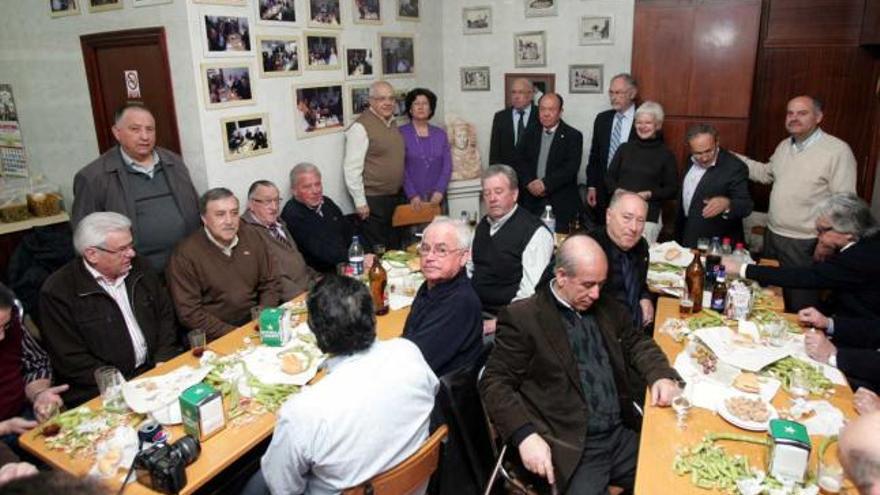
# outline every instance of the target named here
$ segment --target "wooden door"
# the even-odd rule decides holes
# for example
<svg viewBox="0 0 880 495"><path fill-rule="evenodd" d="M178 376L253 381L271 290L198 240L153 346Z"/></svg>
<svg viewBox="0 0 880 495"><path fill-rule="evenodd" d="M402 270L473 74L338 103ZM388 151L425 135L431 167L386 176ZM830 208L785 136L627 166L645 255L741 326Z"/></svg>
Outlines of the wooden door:
<svg viewBox="0 0 880 495"><path fill-rule="evenodd" d="M99 147L101 154L116 144L110 129L113 124L115 111L124 104L131 102L141 103L150 109L156 119L157 129L157 145L181 153L166 44L164 27L156 27L94 34L80 36Z"/></svg>

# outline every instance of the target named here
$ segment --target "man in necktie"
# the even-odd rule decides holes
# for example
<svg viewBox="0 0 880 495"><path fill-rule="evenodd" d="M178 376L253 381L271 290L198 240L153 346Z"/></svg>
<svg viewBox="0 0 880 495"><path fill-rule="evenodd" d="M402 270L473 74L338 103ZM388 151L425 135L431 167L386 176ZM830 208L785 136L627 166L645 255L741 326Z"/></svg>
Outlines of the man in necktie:
<svg viewBox="0 0 880 495"><path fill-rule="evenodd" d="M259 233L269 251L280 284L282 301L289 300L306 291L311 283L315 280L317 273L307 265L283 219L280 218L280 193L275 184L267 180L258 180L250 186L248 194L248 209L241 217L242 223Z"/></svg>
<svg viewBox="0 0 880 495"><path fill-rule="evenodd" d="M613 77L609 86L609 96L611 109L598 114L594 122L592 141L586 169L586 182L587 186L586 201L590 209L592 220L598 223L604 223L605 213L610 194L605 187L605 173L618 147L634 135L634 125L635 101L638 91L636 82L629 74L623 73Z"/></svg>
<svg viewBox="0 0 880 495"><path fill-rule="evenodd" d="M520 188L519 204L536 215L540 215L547 205L551 206L556 217L557 232L568 232L570 222L580 214L581 209L577 194L576 178L581 163L583 138L581 133L561 120L563 108L563 99L559 94L547 93L541 97L538 108L540 125L526 131L518 147L516 166Z"/></svg>
<svg viewBox="0 0 880 495"><path fill-rule="evenodd" d="M497 112L494 116L490 144L489 164L504 164L512 166L514 163L516 150L527 130L538 126L537 109L533 102L534 92L532 84L528 79L521 78L515 80L511 85L509 98L511 106Z"/></svg>

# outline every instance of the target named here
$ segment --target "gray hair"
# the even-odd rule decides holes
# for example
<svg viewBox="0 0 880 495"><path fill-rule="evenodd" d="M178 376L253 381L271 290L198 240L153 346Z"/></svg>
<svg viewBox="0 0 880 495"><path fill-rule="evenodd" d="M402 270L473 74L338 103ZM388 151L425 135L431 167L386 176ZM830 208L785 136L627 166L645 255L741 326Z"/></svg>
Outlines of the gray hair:
<svg viewBox="0 0 880 495"><path fill-rule="evenodd" d="M855 449L847 454L850 466L848 473L851 477L854 484L861 490L872 488L876 485L880 484L880 459L877 459L867 452L861 449Z"/></svg>
<svg viewBox="0 0 880 495"><path fill-rule="evenodd" d="M534 85L532 81L525 77L522 77L515 79L511 85L512 86L517 83L521 82L525 84L528 90L534 92Z"/></svg>
<svg viewBox="0 0 880 495"><path fill-rule="evenodd" d="M637 82L631 74L627 73L620 73L610 78L609 84L615 80L620 79L624 80L631 88L637 89L638 87Z"/></svg>
<svg viewBox="0 0 880 495"><path fill-rule="evenodd" d="M501 175L505 176L508 179L511 189L518 189L518 180L516 172L511 166L503 164L494 164L496 165L491 165L483 172L482 179L484 181L494 176Z"/></svg>
<svg viewBox="0 0 880 495"><path fill-rule="evenodd" d="M132 223L126 216L115 212L94 212L83 218L78 224L74 232L73 237L74 248L81 257L87 248L98 246L105 247L108 234L115 232L128 230L130 231Z"/></svg>
<svg viewBox="0 0 880 495"><path fill-rule="evenodd" d="M368 95L371 99L377 97L377 92L379 87L383 86L391 89L392 93L394 92L394 87L388 82L384 80L380 80L373 82L370 86Z"/></svg>
<svg viewBox="0 0 880 495"><path fill-rule="evenodd" d="M685 142L688 143L698 135L707 134L712 136L717 143L718 137L718 132L716 128L712 125L708 123L699 123L691 126L687 130Z"/></svg>
<svg viewBox="0 0 880 495"><path fill-rule="evenodd" d="M297 181L299 176L308 173L313 173L317 174L320 179L321 173L319 168L315 165L309 162L300 162L292 168L289 175L290 185L291 188L295 187Z"/></svg>
<svg viewBox="0 0 880 495"><path fill-rule="evenodd" d="M835 194L819 203L815 210L816 218L824 218L829 222L833 230L840 233L853 235L857 239L870 236L880 231L880 227L869 206L863 200L853 193L841 193Z"/></svg>
<svg viewBox="0 0 880 495"><path fill-rule="evenodd" d="M654 117L655 123L658 127L662 125L665 116L663 108L659 103L652 101L646 101L640 105L635 112L635 119L641 114L649 114Z"/></svg>
<svg viewBox="0 0 880 495"><path fill-rule="evenodd" d="M449 226L453 229L457 239L458 249L463 249L467 250L470 248L472 236L472 229L466 224L459 220L454 220L446 216L438 215L432 221L425 229L425 232L434 227L445 226Z"/></svg>
<svg viewBox="0 0 880 495"><path fill-rule="evenodd" d="M599 244L590 236L583 233L567 236L557 251L554 266L554 271L561 269L568 275L575 275L577 272L577 267L578 261L593 253L607 259L604 252Z"/></svg>
<svg viewBox="0 0 880 495"><path fill-rule="evenodd" d="M114 113L114 125L118 125L125 115L127 111L132 110L136 110L143 111L153 116L151 110L143 104L138 102L129 102L119 107Z"/></svg>
<svg viewBox="0 0 880 495"><path fill-rule="evenodd" d="M248 190L247 197L250 201L253 197L259 187L270 187L278 190L277 186L273 182L269 180L257 180L251 184Z"/></svg>
<svg viewBox="0 0 880 495"><path fill-rule="evenodd" d="M648 208L648 203L640 196L634 192L618 188L613 194L609 202L608 209L614 209L617 204L622 200L627 197L633 197L637 198L644 204L645 208Z"/></svg>
<svg viewBox="0 0 880 495"><path fill-rule="evenodd" d="M204 215L207 210L207 204L212 201L224 199L231 197L237 199L235 195L229 189L221 187L213 188L205 192L199 199L199 212Z"/></svg>

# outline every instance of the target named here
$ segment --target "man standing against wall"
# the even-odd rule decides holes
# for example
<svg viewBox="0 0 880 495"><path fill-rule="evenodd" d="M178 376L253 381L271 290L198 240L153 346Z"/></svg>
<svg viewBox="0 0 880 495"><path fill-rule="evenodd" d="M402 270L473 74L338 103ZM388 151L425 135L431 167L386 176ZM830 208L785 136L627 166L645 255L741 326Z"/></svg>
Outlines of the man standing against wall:
<svg viewBox="0 0 880 495"><path fill-rule="evenodd" d="M393 116L394 104L394 88L386 81L376 81L370 86L369 97L370 106L346 131L345 157L343 165L345 182L360 218L364 222L362 228L368 250L379 243L393 249L399 247L399 237L391 223L393 213L400 200L400 191L403 183L405 146Z"/></svg>
<svg viewBox="0 0 880 495"><path fill-rule="evenodd" d="M534 91L532 83L527 78L520 78L513 81L510 94L511 106L497 112L494 117L491 134L489 164L502 164L513 166L515 161L516 150L527 129L538 127L538 115L537 108L533 102Z"/></svg>

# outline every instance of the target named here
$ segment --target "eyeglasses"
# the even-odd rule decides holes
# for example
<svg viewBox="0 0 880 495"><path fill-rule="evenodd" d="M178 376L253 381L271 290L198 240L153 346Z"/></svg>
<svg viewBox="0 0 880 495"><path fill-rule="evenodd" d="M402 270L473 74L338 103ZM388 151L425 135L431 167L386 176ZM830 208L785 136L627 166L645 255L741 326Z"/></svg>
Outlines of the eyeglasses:
<svg viewBox="0 0 880 495"><path fill-rule="evenodd" d="M134 244L129 244L116 250L109 249L99 246L91 246L98 250L108 254L117 255L123 254L129 251L134 251Z"/></svg>
<svg viewBox="0 0 880 495"><path fill-rule="evenodd" d="M276 204L276 205L280 204L280 198L268 199L262 199L252 198L252 202L253 201L258 204L263 205Z"/></svg>
<svg viewBox="0 0 880 495"><path fill-rule="evenodd" d="M428 244L421 243L418 248L419 254L424 257L430 255L431 253L435 254L439 258L443 258L447 257L451 253L465 250L460 248L455 249L451 249L442 244L432 246Z"/></svg>

